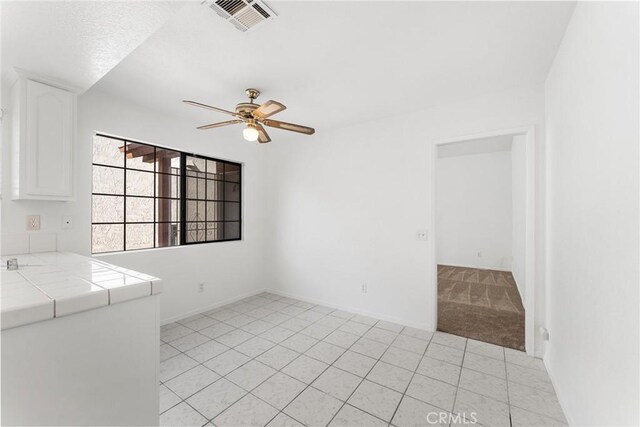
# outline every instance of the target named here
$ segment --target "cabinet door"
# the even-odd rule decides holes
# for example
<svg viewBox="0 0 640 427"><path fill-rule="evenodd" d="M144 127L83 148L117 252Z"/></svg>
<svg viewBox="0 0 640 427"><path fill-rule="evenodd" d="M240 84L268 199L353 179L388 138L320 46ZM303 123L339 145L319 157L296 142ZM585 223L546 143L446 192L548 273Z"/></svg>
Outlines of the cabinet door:
<svg viewBox="0 0 640 427"><path fill-rule="evenodd" d="M69 197L73 196L72 185L72 168L74 119L74 95L66 91L33 81L28 80L26 90L26 139L25 143L27 188L28 195L36 195Z"/></svg>

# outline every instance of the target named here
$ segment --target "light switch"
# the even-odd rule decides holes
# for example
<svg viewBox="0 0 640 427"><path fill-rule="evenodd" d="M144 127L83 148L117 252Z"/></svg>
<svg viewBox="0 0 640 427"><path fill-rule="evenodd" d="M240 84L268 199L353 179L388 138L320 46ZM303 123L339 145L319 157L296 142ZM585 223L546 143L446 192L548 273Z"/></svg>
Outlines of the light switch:
<svg viewBox="0 0 640 427"><path fill-rule="evenodd" d="M416 240L421 241L427 241L428 239L428 234L427 230L418 230L416 233Z"/></svg>
<svg viewBox="0 0 640 427"><path fill-rule="evenodd" d="M26 218L26 230L31 231L40 230L40 226L41 224L40 219L40 215L28 215Z"/></svg>

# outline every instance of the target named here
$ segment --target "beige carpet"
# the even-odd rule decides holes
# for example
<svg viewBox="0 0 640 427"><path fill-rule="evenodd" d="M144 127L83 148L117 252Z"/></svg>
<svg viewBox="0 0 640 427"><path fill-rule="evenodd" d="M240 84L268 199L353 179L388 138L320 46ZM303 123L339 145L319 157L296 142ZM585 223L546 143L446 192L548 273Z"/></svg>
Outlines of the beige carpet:
<svg viewBox="0 0 640 427"><path fill-rule="evenodd" d="M524 308L512 274L508 272L439 265L438 270L438 330L449 333L524 351Z"/></svg>

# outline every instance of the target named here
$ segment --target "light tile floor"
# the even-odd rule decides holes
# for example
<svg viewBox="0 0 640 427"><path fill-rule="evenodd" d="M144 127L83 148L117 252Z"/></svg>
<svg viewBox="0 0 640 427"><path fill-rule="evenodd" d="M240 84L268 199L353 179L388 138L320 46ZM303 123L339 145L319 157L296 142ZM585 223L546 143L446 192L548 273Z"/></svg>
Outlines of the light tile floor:
<svg viewBox="0 0 640 427"><path fill-rule="evenodd" d="M176 426L327 426L379 426L468 425L474 421L483 426L555 426L567 424L542 361L511 349L438 332L433 333L268 293L263 293L235 303L199 314L161 327L160 402L160 424Z"/></svg>

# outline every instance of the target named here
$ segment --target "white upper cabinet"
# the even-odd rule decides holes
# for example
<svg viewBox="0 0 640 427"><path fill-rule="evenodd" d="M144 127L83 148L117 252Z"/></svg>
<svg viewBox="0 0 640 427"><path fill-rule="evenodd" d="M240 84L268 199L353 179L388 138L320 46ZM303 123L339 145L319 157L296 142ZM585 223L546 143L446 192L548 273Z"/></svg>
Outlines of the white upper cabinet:
<svg viewBox="0 0 640 427"><path fill-rule="evenodd" d="M21 76L13 87L12 96L13 107L12 112L12 181L13 199L50 200L65 201L74 199L73 178L73 150L75 131L76 93L26 78Z"/></svg>

